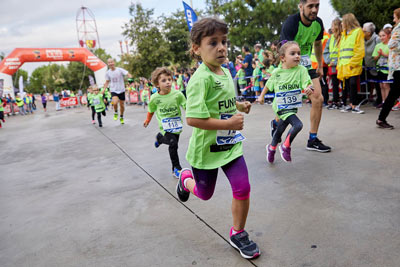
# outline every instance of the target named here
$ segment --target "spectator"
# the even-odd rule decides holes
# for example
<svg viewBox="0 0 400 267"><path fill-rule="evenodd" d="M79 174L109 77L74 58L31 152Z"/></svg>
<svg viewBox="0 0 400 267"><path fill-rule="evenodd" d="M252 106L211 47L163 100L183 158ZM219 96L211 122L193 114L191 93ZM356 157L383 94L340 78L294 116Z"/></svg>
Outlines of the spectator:
<svg viewBox="0 0 400 267"><path fill-rule="evenodd" d="M8 105L9 104L10 105L11 113L11 115L15 115L14 108L14 104L16 101L12 98L11 94L7 94L6 100ZM10 115L9 113L8 116Z"/></svg>
<svg viewBox="0 0 400 267"><path fill-rule="evenodd" d="M19 109L19 114L22 115L26 115L26 113L24 105L24 100L21 99L19 94L17 94L15 100Z"/></svg>
<svg viewBox="0 0 400 267"><path fill-rule="evenodd" d="M263 55L264 50L262 49L262 45L258 43L259 44L254 45L254 51L255 49L254 58L255 58L259 60L259 62L262 62L264 58Z"/></svg>
<svg viewBox="0 0 400 267"><path fill-rule="evenodd" d="M375 107L381 108L383 103L387 97L390 89L390 84L386 83L388 74L388 61L389 49L388 44L390 37L390 33L391 33L390 29L386 28L387 29L382 29L379 33L379 35L381 42L376 45L372 55L373 58L376 63L376 66L378 70L378 78L381 91L382 98L382 102Z"/></svg>
<svg viewBox="0 0 400 267"><path fill-rule="evenodd" d="M243 46L242 49L242 51L245 55L245 57L243 61L244 68L245 74L245 76L249 77L252 75L253 71L252 62L253 58L252 54L251 54L248 46ZM246 78L247 85L248 84L250 84L250 78Z"/></svg>
<svg viewBox="0 0 400 267"><path fill-rule="evenodd" d="M341 21L338 17L332 21L331 29L332 34L326 45L325 49L323 54L325 62L329 65L328 70L328 75L330 76L332 83L332 90L333 96L332 103L329 104L328 108L329 110L336 109L340 109L339 90L339 81L337 77L337 69L339 45L340 42L342 29L341 25Z"/></svg>
<svg viewBox="0 0 400 267"><path fill-rule="evenodd" d="M388 44L389 50L389 55L388 62L389 70L388 79L394 79L393 83L390 88L389 94L384 103L382 109L376 122L378 127L386 129L393 129L394 127L387 123L386 119L390 112L395 102L400 95L400 53L399 49L400 45L400 24L399 26L400 18L400 8L395 9L393 14L395 25L393 31L392 31L390 40Z"/></svg>
<svg viewBox="0 0 400 267"><path fill-rule="evenodd" d="M56 111L59 111L60 109L60 104L59 99L60 101L60 96L58 92L56 91L54 91L53 94L53 100L56 104Z"/></svg>
<svg viewBox="0 0 400 267"><path fill-rule="evenodd" d="M367 80L378 80L377 73L375 69L376 63L373 58L372 55L376 45L381 42L378 35L374 32L376 28L373 22L364 23L363 28L365 44L365 51L364 64L366 68L374 68L372 69L368 69L363 71L362 79L365 79L365 72ZM369 93L371 102L373 99L373 89L375 88L377 98L376 99L374 105L376 106L382 102L382 98L380 89L378 83L368 83Z"/></svg>
<svg viewBox="0 0 400 267"><path fill-rule="evenodd" d="M339 46L338 78L343 81L345 85L342 97L343 102L345 106L347 98L347 93L350 92L350 106L342 108L342 112L350 112L360 114L365 113L357 106L358 102L358 96L359 78L362 72L362 62L365 54L364 39L364 34L358 21L352 13L348 13L343 16L342 24L343 30L342 37Z"/></svg>
<svg viewBox="0 0 400 267"><path fill-rule="evenodd" d="M385 24L383 28L383 30L388 29L390 30L390 33L392 31L393 27L391 24Z"/></svg>

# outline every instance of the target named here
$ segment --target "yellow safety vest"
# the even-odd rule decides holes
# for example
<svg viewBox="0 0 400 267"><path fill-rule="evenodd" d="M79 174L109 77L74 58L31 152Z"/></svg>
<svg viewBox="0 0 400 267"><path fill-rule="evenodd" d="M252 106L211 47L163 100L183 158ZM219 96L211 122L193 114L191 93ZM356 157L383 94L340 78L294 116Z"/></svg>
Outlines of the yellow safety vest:
<svg viewBox="0 0 400 267"><path fill-rule="evenodd" d="M334 36L332 35L329 42L329 52L330 62L334 63L334 65L337 65L338 61L338 54L339 48L338 48L336 40Z"/></svg>
<svg viewBox="0 0 400 267"><path fill-rule="evenodd" d="M339 59L338 66L341 66L349 64L350 60L354 55L354 48L358 34L362 29L360 28L356 28L348 35L342 35L341 41L340 42L339 55ZM360 61L359 65L362 66L362 61Z"/></svg>
<svg viewBox="0 0 400 267"><path fill-rule="evenodd" d="M20 107L24 105L24 104L23 100L18 97L16 97L16 100L15 98L18 107Z"/></svg>

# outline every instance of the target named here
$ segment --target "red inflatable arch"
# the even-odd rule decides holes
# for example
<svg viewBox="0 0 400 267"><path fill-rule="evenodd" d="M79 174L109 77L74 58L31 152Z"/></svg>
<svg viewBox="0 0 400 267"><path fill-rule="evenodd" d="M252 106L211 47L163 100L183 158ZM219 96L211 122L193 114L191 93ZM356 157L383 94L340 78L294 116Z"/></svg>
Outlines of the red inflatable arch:
<svg viewBox="0 0 400 267"><path fill-rule="evenodd" d="M12 75L26 62L37 62L60 61L79 61L83 63L94 72L96 81L99 86L103 86L105 82L105 74L107 70L107 65L87 49L85 48L16 48L6 57L0 62L0 79L3 79L3 95L9 93L13 94Z"/></svg>

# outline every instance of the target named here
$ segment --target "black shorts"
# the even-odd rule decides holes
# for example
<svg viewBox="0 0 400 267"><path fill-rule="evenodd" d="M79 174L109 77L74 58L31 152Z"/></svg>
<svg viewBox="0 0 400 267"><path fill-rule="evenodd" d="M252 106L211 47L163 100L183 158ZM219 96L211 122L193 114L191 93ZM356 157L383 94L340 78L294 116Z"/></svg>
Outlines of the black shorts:
<svg viewBox="0 0 400 267"><path fill-rule="evenodd" d="M377 76L380 83L382 82L380 81L386 81L388 77L388 74L386 74L380 71L378 71L378 76Z"/></svg>
<svg viewBox="0 0 400 267"><path fill-rule="evenodd" d="M4 112L2 111L0 111L0 120L3 120L4 118Z"/></svg>
<svg viewBox="0 0 400 267"><path fill-rule="evenodd" d="M125 92L119 93L111 92L111 96L113 97L116 96L120 99L118 100L125 101Z"/></svg>
<svg viewBox="0 0 400 267"><path fill-rule="evenodd" d="M308 73L311 79L319 78L320 76L316 71L315 69L310 69L309 68Z"/></svg>

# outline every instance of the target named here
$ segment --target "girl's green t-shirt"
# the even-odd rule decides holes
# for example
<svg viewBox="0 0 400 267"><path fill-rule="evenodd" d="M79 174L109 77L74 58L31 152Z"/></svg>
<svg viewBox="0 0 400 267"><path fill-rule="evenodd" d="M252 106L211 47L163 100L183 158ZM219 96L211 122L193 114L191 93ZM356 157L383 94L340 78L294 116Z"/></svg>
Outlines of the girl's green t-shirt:
<svg viewBox="0 0 400 267"><path fill-rule="evenodd" d="M87 100L90 106L93 106L93 101L92 101L94 94L90 93L88 93L87 96Z"/></svg>
<svg viewBox="0 0 400 267"><path fill-rule="evenodd" d="M312 82L307 70L304 66L299 65L289 69L284 69L280 67L276 68L273 72L271 76L268 80L266 85L269 90L275 92L275 97L273 101L272 107L274 112L279 118L284 120L290 116L297 113L297 108L279 108L277 102L277 93L283 92L287 92L291 91L293 92L307 88ZM285 101L290 102L293 98L288 97ZM293 101L301 101L301 96L300 98Z"/></svg>
<svg viewBox="0 0 400 267"><path fill-rule="evenodd" d="M187 101L186 118L196 118L205 119L209 118L220 119L226 119L230 116L237 113L236 104L236 97L232 78L228 69L222 68L224 75L218 75L214 73L203 63L199 67L191 78L187 87ZM191 166L200 169L214 169L225 165L243 154L241 141L231 144L217 145L217 139L233 132L234 131L228 131L206 130L194 127L190 140L186 158Z"/></svg>
<svg viewBox="0 0 400 267"><path fill-rule="evenodd" d="M148 110L151 114L155 112L158 121L160 132L164 135L166 131L171 133L178 134L182 132L182 124L181 111L180 107L186 108L186 100L184 96L179 90L171 89L170 93L166 95L160 95L158 92L152 95L149 103Z"/></svg>
<svg viewBox="0 0 400 267"><path fill-rule="evenodd" d="M380 56L376 63L378 70L385 74L388 74L388 70L379 70L379 66L380 67L388 68L388 57ZM373 52L372 57L374 57L378 56L378 53L379 49L382 49L383 53L388 55L389 53L389 48L387 44L382 43L378 43L375 47Z"/></svg>
<svg viewBox="0 0 400 267"><path fill-rule="evenodd" d="M101 112L105 110L105 104L103 98L103 94L99 93L97 95L95 94L92 95L92 99L91 100L96 112Z"/></svg>
<svg viewBox="0 0 400 267"><path fill-rule="evenodd" d="M260 72L259 68L255 68L253 71L253 76L252 74L254 81L254 85L252 86L260 86L259 79Z"/></svg>
<svg viewBox="0 0 400 267"><path fill-rule="evenodd" d="M245 73L243 69L239 69L238 74L237 72L238 82L239 85L246 84L247 84L247 82L245 78L244 80L245 74Z"/></svg>

